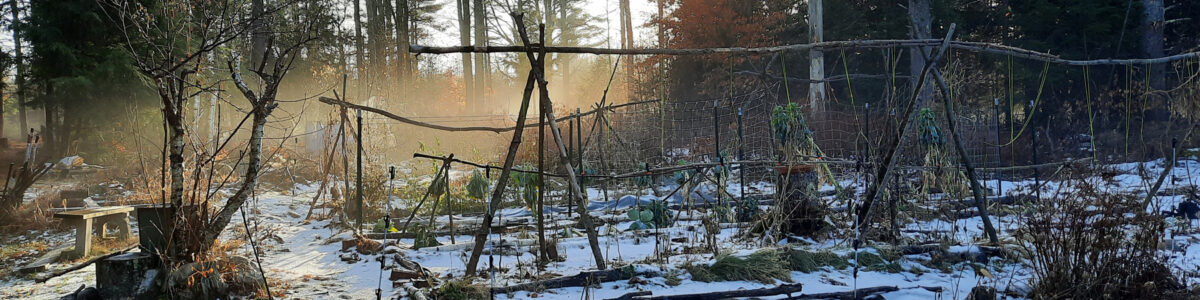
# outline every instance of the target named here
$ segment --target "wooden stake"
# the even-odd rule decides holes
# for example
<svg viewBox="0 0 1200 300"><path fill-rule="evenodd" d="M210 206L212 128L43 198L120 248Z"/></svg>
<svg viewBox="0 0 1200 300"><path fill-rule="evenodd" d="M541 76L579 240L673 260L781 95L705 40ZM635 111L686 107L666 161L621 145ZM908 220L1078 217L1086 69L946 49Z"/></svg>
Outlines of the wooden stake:
<svg viewBox="0 0 1200 300"><path fill-rule="evenodd" d="M587 211L587 204L580 198L579 202L580 224L584 227L598 269L603 270L607 268L604 258L600 251L596 229L593 225L591 217ZM583 195L575 173L575 168L571 165L570 160L566 157L565 144L558 126L554 123L549 122L552 134L558 147L558 153L567 170L569 183L576 194ZM537 62L537 67L533 68L539 88L541 99L545 107L553 107L544 74L544 49L540 58L531 51L525 52L531 62ZM524 42L528 45L529 39L524 26L518 26L519 32ZM513 14L515 24L524 24L522 14ZM553 110L547 110L543 112L548 120L554 120ZM544 35L542 37L544 46Z"/></svg>

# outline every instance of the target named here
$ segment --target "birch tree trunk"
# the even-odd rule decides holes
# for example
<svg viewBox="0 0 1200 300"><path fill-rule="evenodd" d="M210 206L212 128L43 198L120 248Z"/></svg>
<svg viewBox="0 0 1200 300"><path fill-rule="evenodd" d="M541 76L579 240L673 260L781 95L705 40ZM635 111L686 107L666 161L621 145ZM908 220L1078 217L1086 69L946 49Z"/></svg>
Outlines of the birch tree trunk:
<svg viewBox="0 0 1200 300"><path fill-rule="evenodd" d="M474 67L477 69L474 73L474 92L473 99L480 104L480 106L486 105L486 101L484 101L486 90L488 84L488 76L490 71L485 64L486 54L480 53L474 54ZM474 45L478 47L486 46L487 42L487 27L485 18L487 10L484 7L483 0L473 0L474 10L473 21L474 19Z"/></svg>
<svg viewBox="0 0 1200 300"><path fill-rule="evenodd" d="M356 53L355 60L355 70L358 77L359 85L361 86L363 82L368 81L367 75L364 71L364 58L365 54L364 49L364 37L362 32L361 15L361 7L360 0L352 0L353 4L354 13L353 13L355 33L355 49Z"/></svg>
<svg viewBox="0 0 1200 300"><path fill-rule="evenodd" d="M1143 8L1143 17L1141 26L1142 32L1141 44L1144 58L1158 58L1164 56L1164 17L1165 9L1163 0L1141 0ZM1166 64L1148 64L1148 75L1149 91L1160 91L1166 89ZM1165 120L1169 118L1168 97L1154 94L1148 94L1149 100L1160 102L1161 106L1154 106L1148 114L1148 118L1155 120Z"/></svg>

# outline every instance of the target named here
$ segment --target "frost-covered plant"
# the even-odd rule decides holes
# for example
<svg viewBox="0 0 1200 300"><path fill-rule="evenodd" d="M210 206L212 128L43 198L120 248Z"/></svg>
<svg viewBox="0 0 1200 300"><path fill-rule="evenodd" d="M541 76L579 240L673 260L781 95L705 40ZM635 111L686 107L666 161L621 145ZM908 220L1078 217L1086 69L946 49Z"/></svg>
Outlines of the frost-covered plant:
<svg viewBox="0 0 1200 300"><path fill-rule="evenodd" d="M486 196L489 186L487 180L479 170L474 170L470 179L466 187L468 197L478 200L486 198Z"/></svg>
<svg viewBox="0 0 1200 300"><path fill-rule="evenodd" d="M757 200L752 198L749 198L744 200L737 203L737 218L738 222L750 222L762 211Z"/></svg>
<svg viewBox="0 0 1200 300"><path fill-rule="evenodd" d="M666 227L670 225L672 219L669 210L663 201L653 201L643 209L631 209L626 216L633 222L628 229L633 230L660 228Z"/></svg>
<svg viewBox="0 0 1200 300"><path fill-rule="evenodd" d="M811 155L815 154L812 137L812 132L807 125L802 111L799 105L793 102L783 106L777 106L773 109L771 123L774 130L776 140L779 144L780 148L787 153L805 155Z"/></svg>
<svg viewBox="0 0 1200 300"><path fill-rule="evenodd" d="M653 184L653 180L651 176L648 171L647 174L642 176L634 176L633 181L634 185L640 189L648 187ZM648 164L643 162L644 163L640 163L639 167L645 170L649 169Z"/></svg>
<svg viewBox="0 0 1200 300"><path fill-rule="evenodd" d="M933 111L928 108L924 108L917 114L920 138L920 144L924 146L941 145L945 143L945 139L940 130Z"/></svg>
<svg viewBox="0 0 1200 300"><path fill-rule="evenodd" d="M413 245L413 249L441 246L442 244L436 240L436 235L428 226L417 224L412 224L413 231L415 235Z"/></svg>
<svg viewBox="0 0 1200 300"><path fill-rule="evenodd" d="M674 181L678 184L684 184L690 181L693 176L695 176L696 171L693 169L689 169L685 170L682 170L674 172L673 177ZM682 160L682 159L677 162L677 166L685 166L690 163L686 160Z"/></svg>
<svg viewBox="0 0 1200 300"><path fill-rule="evenodd" d="M530 164L522 164L513 168L520 171L513 171L510 176L512 182L512 186L516 187L519 194L518 196L529 210L535 213L539 213L536 209L539 189L540 175L536 173L537 169Z"/></svg>

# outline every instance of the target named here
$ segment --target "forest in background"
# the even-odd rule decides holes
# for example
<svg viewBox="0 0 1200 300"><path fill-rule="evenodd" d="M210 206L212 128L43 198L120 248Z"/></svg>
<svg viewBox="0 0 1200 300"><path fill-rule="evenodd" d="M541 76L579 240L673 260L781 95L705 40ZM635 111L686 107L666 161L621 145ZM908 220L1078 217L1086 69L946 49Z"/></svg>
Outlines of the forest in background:
<svg viewBox="0 0 1200 300"><path fill-rule="evenodd" d="M525 56L514 54L461 54L442 59L408 54L409 45L430 45L436 35L457 35L458 45L519 45L508 14L515 11L528 14L526 27L545 22L549 45L680 48L787 45L811 42L807 2L795 0L740 1L678 0L649 1L658 11L649 16L631 16L629 0L617 0L609 16L586 10L586 0L508 1L361 0L253 0L235 4L279 10L266 19L276 31L308 30L314 39L298 53L291 76L286 77L279 92L287 114L304 120L294 124L325 123L330 107L305 107L303 99L345 88L349 101L436 120L453 116L480 116L479 122L512 122L523 74L529 69ZM23 141L26 128L35 128L46 142L43 150L55 157L80 154L97 163L116 163L130 156L118 149L163 147L161 109L152 81L138 70L122 27L103 7L108 2L92 0L30 1L13 0L2 7L13 42L0 58L4 79L4 136ZM996 43L1052 53L1065 58L1151 58L1196 50L1200 38L1189 33L1200 29L1200 4L1189 1L938 1L934 0L888 1L826 1L823 6L823 41L938 37L951 22L957 24L960 40ZM1054 67L1044 73L1041 62L966 53L952 56L951 68L960 72L967 109L989 110L994 98L1005 104L1004 119L1020 124L1034 98L1042 99L1045 118L1034 118L1030 126L1077 134L1091 124L1097 133L1144 130L1181 113L1167 98L1148 92L1168 90L1191 73L1172 64L1093 68L1086 78L1082 68ZM682 102L767 89L769 97L750 100L775 104L802 100L811 88L805 74L810 65L807 53L784 53L770 56L622 56L609 102L652 99ZM828 102L832 110L870 102L878 107L896 107L911 84L914 62L906 49L854 49L824 54ZM238 103L227 99L236 92L223 62L234 54L258 51L249 39L237 39L214 50L197 66L195 81L213 87L193 97L185 116L197 138L235 126ZM547 63L559 109L571 110L598 102L616 57L581 54L551 54ZM417 137L402 147L410 149L437 142L460 152L481 150L479 143L445 140L417 131ZM1094 123L1089 124L1085 86L1091 89ZM283 136L292 131L280 123L270 135ZM173 1L138 1L150 7Z"/></svg>

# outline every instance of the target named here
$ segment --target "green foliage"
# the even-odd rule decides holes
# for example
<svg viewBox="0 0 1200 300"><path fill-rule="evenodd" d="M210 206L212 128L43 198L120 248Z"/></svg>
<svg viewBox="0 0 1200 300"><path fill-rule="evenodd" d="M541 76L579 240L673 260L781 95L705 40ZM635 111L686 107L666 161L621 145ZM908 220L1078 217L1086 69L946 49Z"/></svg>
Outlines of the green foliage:
<svg viewBox="0 0 1200 300"><path fill-rule="evenodd" d="M511 185L516 188L520 199L525 204L528 209L537 213L537 200L539 193L539 187L541 178L540 174L536 173L537 169L531 164L514 165L514 169L526 172L513 171L510 173Z"/></svg>
<svg viewBox="0 0 1200 300"><path fill-rule="evenodd" d="M744 200L737 203L737 218L738 222L749 222L753 220L761 211L758 200L753 198L749 198Z"/></svg>
<svg viewBox="0 0 1200 300"><path fill-rule="evenodd" d="M781 253L782 259L787 262L789 269L802 272L809 273L820 270L825 267L831 267L835 269L844 269L849 266L849 262L835 254L827 251L817 252L812 252L795 249L790 249Z"/></svg>
<svg viewBox="0 0 1200 300"><path fill-rule="evenodd" d="M800 150L800 154L812 154L805 151L811 142L812 131L807 126L804 115L799 105L795 101L783 106L777 106L772 110L771 124L775 134L775 139L779 143L781 148L793 153Z"/></svg>
<svg viewBox="0 0 1200 300"><path fill-rule="evenodd" d="M413 248L416 249L439 246L443 245L436 240L436 235L428 226L413 223L411 231L415 233Z"/></svg>
<svg viewBox="0 0 1200 300"><path fill-rule="evenodd" d="M862 251L860 251L857 256L856 260L859 266L864 267L874 267L884 265L886 262L882 257L873 253ZM853 253L851 253L851 258L854 258Z"/></svg>
<svg viewBox="0 0 1200 300"><path fill-rule="evenodd" d="M478 200L486 198L489 185L487 180L479 170L474 170L470 179L466 187L468 197Z"/></svg>
<svg viewBox="0 0 1200 300"><path fill-rule="evenodd" d="M727 206L721 206L719 205L714 207L712 215L720 222L723 223L730 222L732 219L733 221L731 209Z"/></svg>
<svg viewBox="0 0 1200 300"><path fill-rule="evenodd" d="M390 228L385 228L386 224L386 220L384 219L379 219L374 225L372 229L373 229L374 232L387 232L397 232L396 228L394 226Z"/></svg>
<svg viewBox="0 0 1200 300"><path fill-rule="evenodd" d="M639 176L634 177L633 180L636 187L643 188L650 187L653 183L652 175L651 177L648 173L647 175ZM644 170L649 170L648 164L644 163L640 163L640 168Z"/></svg>
<svg viewBox="0 0 1200 300"><path fill-rule="evenodd" d="M674 172L673 177L674 181L678 184L683 184L689 181L695 175L696 171L693 169L688 169L686 170L682 170ZM685 166L689 164L687 160L682 160L682 159L677 162L677 165L681 166Z"/></svg>
<svg viewBox="0 0 1200 300"><path fill-rule="evenodd" d="M627 214L629 220L634 221L627 230L637 230L657 228L663 228L670 225L672 218L669 210L664 201L653 201L643 209L631 209Z"/></svg>
<svg viewBox="0 0 1200 300"><path fill-rule="evenodd" d="M917 114L918 126L920 137L920 144L924 146L932 146L944 144L946 140L938 126L934 112L928 108L922 108Z"/></svg>
<svg viewBox="0 0 1200 300"><path fill-rule="evenodd" d="M791 275L789 270L784 267L788 264L780 260L780 256L775 249L760 250L745 257L726 255L720 257L710 266L689 265L683 268L692 274L692 280L704 282L725 281L753 281L768 284L773 284L775 280L790 281Z"/></svg>

